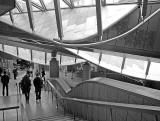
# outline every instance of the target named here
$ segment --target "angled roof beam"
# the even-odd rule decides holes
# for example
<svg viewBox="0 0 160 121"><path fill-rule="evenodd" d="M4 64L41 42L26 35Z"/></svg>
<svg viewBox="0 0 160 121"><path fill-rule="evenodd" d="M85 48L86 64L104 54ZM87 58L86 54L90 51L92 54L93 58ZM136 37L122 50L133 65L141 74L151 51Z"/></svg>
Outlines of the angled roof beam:
<svg viewBox="0 0 160 121"><path fill-rule="evenodd" d="M10 19L13 24L14 22L14 20L12 11L9 11Z"/></svg>
<svg viewBox="0 0 160 121"><path fill-rule="evenodd" d="M33 32L34 30L34 25L33 14L32 9L31 0L26 0L26 3L28 14L30 26L32 30Z"/></svg>
<svg viewBox="0 0 160 121"><path fill-rule="evenodd" d="M39 5L33 2L31 2L31 5L42 11L45 11L45 9ZM22 0L26 2L28 0Z"/></svg>
<svg viewBox="0 0 160 121"><path fill-rule="evenodd" d="M60 7L60 3L59 0L53 0L54 2L55 11L57 26L58 31L58 35L60 39L61 41L63 37L63 33L62 20Z"/></svg>
<svg viewBox="0 0 160 121"><path fill-rule="evenodd" d="M45 11L46 9L47 11L47 8L43 0L39 0L41 4L41 5Z"/></svg>
<svg viewBox="0 0 160 121"><path fill-rule="evenodd" d="M23 13L23 11L21 7L17 1L16 3L16 7L20 13Z"/></svg>
<svg viewBox="0 0 160 121"><path fill-rule="evenodd" d="M73 4L70 4L72 3L67 0L63 0L72 10L73 8Z"/></svg>
<svg viewBox="0 0 160 121"><path fill-rule="evenodd" d="M97 30L100 41L102 40L103 31L102 28L102 24L101 11L101 0L95 0L96 2L96 10L97 24Z"/></svg>
<svg viewBox="0 0 160 121"><path fill-rule="evenodd" d="M45 11L45 9L37 4L33 2L31 2L32 6L33 6L42 11Z"/></svg>

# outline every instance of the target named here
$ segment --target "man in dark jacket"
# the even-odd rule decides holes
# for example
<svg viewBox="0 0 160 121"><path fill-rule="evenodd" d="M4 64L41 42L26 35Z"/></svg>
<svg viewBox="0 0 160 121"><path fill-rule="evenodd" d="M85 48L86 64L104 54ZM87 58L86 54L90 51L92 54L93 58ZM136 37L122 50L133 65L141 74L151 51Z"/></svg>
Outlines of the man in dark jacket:
<svg viewBox="0 0 160 121"><path fill-rule="evenodd" d="M27 71L26 75L23 77L20 83L23 95L24 94L25 94L26 102L29 103L30 92L31 86L31 81L29 77L29 72Z"/></svg>
<svg viewBox="0 0 160 121"><path fill-rule="evenodd" d="M4 75L1 77L1 81L3 85L3 88L2 93L4 97L5 89L6 87L6 94L8 97L8 89L9 77L6 73L6 71L4 71Z"/></svg>
<svg viewBox="0 0 160 121"><path fill-rule="evenodd" d="M41 100L41 89L43 85L43 82L41 78L40 79L40 75L41 74L37 73L35 79L34 77L33 83L35 87L36 99L37 102L40 98Z"/></svg>

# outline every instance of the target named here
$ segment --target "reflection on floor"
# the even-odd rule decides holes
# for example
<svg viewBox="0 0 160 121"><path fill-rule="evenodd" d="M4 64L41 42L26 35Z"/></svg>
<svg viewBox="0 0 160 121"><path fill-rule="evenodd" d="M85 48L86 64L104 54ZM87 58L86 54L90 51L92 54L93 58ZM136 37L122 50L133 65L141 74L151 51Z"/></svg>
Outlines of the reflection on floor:
<svg viewBox="0 0 160 121"><path fill-rule="evenodd" d="M61 121L66 120L64 121L69 120L69 121L73 120L73 117L69 116L70 115L64 116L63 115L63 111L60 107L57 111L56 106L56 100L54 96L52 96L51 92L49 92L46 90L42 89L42 97L41 101L37 102L36 100L36 96L35 96L33 84L32 83L30 98L29 104L26 103L24 95L20 94L19 95L19 90L18 90L16 85L22 78L25 73L26 72L20 72L19 76L18 76L17 80L13 80L13 78L10 79L9 88L9 96L2 96L1 92L0 95L0 109L7 107L19 105L21 107L17 110L14 109L12 110L5 110L4 113L4 117L5 121L17 121L17 117L19 121L28 121L26 120L35 121L52 120L54 119L55 121L57 120ZM73 86L74 86L79 83L80 79L76 78L76 77L74 74L68 73L67 76L63 73L61 71L60 76L60 77L66 81L69 84ZM0 121L3 121L3 111L0 110ZM2 90L2 86L0 83L0 91ZM17 112L18 110L18 118L17 116ZM77 79L76 80L76 81L73 80ZM22 111L22 115L21 113ZM32 79L33 81L33 78Z"/></svg>

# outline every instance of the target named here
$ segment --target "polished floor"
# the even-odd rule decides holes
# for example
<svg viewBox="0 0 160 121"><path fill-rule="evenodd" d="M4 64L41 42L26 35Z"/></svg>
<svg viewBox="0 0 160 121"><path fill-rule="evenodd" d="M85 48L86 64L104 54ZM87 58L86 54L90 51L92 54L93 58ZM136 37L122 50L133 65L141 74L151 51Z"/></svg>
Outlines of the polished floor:
<svg viewBox="0 0 160 121"><path fill-rule="evenodd" d="M64 121L62 120L66 120L66 119L70 121L73 120L72 117L73 116L64 116L63 110L59 107L58 111L56 107L56 100L52 93L48 91L48 88L43 88L42 91L42 98L40 101L36 101L36 97L34 91L34 87L32 83L30 98L29 103L26 103L24 95L20 94L18 89L17 88L16 84L20 81L25 72L21 71L23 72L19 72L19 76L18 76L17 80L14 80L12 75L11 77L9 85L9 96L2 96L1 92L0 95L0 108L4 108L12 106L19 106L21 107L17 110L13 109L14 110L5 110L4 113L4 117L5 121L17 121L17 111L18 113L18 120L20 121L24 120L25 121L30 120L28 121L47 120L51 120L53 119L58 121L59 120ZM77 78L77 81L75 81L76 76L69 73L66 76L65 74L61 72L60 74L60 78L64 78L64 82L65 80L67 85L68 83L68 87L70 86L74 86L80 82L82 80ZM3 121L3 111L0 111L0 121ZM0 82L0 90L2 90L2 85ZM47 75L45 76L48 76L48 72Z"/></svg>

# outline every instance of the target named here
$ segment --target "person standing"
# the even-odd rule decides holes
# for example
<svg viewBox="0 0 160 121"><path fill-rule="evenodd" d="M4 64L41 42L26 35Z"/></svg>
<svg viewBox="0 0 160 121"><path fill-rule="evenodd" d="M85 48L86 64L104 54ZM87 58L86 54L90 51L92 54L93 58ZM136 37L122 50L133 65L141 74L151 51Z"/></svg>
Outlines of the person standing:
<svg viewBox="0 0 160 121"><path fill-rule="evenodd" d="M1 66L0 69L0 77L1 77L3 70Z"/></svg>
<svg viewBox="0 0 160 121"><path fill-rule="evenodd" d="M13 71L14 79L15 81L18 74L18 72L17 68L14 68Z"/></svg>
<svg viewBox="0 0 160 121"><path fill-rule="evenodd" d="M1 80L3 87L2 93L4 97L5 94L5 87L6 89L6 96L8 96L8 89L9 77L6 73L6 71L4 71L4 74L1 78Z"/></svg>
<svg viewBox="0 0 160 121"><path fill-rule="evenodd" d="M26 75L23 77L20 83L21 89L22 89L22 93L25 95L26 101L28 104L29 102L30 93L31 85L31 81L29 77L29 71L27 71Z"/></svg>
<svg viewBox="0 0 160 121"><path fill-rule="evenodd" d="M34 77L33 83L35 87L36 98L36 102L37 101L41 99L41 89L43 85L43 82L41 78L40 79L40 75L41 74L37 73L35 79Z"/></svg>
<svg viewBox="0 0 160 121"><path fill-rule="evenodd" d="M43 67L42 70L41 74L44 81L45 81L45 71Z"/></svg>

